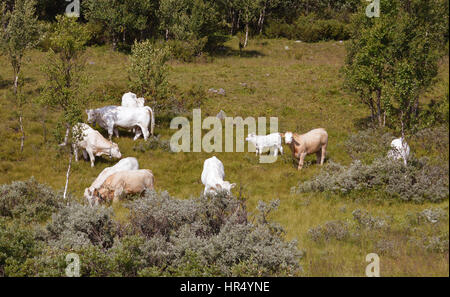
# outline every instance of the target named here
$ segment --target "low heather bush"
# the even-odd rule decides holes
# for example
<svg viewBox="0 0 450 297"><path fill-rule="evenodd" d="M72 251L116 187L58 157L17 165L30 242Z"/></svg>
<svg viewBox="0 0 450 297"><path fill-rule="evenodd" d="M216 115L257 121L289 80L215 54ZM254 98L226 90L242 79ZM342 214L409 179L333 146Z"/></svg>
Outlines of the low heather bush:
<svg viewBox="0 0 450 297"><path fill-rule="evenodd" d="M332 239L340 240L344 240L349 237L349 228L348 223L341 221L329 221L322 225L312 228L308 230L308 234L312 240L317 242L324 241L328 241Z"/></svg>
<svg viewBox="0 0 450 297"><path fill-rule="evenodd" d="M50 188L44 185L37 183L35 179L32 178L26 181L17 181L10 184L0 186L0 216L16 219L21 219L27 222L35 221L36 222L44 222L50 217L52 213L62 207L61 198Z"/></svg>
<svg viewBox="0 0 450 297"><path fill-rule="evenodd" d="M411 160L406 167L401 161L396 162L386 158L378 158L371 164L367 165L358 160L354 161L350 166L344 166L330 161L321 171L318 175L311 180L299 184L295 190L297 193L308 192L320 192L329 191L344 194L356 191L371 189L383 192L387 197L400 199L406 201L424 202L425 201L438 202L449 197L449 169L448 164L436 165L432 165L427 159L423 158L419 160Z"/></svg>
<svg viewBox="0 0 450 297"><path fill-rule="evenodd" d="M68 250L79 247L91 245L95 245L104 248L108 248L112 246L117 227L112 219L112 209L99 206L93 207L73 203L52 216L52 221L46 226L47 234L47 238L50 245L63 250Z"/></svg>

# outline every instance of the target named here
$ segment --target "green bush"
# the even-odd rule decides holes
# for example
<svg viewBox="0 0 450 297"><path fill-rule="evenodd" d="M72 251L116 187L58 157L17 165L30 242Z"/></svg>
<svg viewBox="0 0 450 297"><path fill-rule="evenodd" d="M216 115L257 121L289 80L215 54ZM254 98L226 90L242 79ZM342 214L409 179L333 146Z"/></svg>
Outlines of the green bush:
<svg viewBox="0 0 450 297"><path fill-rule="evenodd" d="M33 178L26 181L17 181L10 184L0 186L0 216L16 219L21 219L27 222L43 222L50 218L51 214L62 207L62 196L58 196L52 189L44 185L37 183L35 179Z"/></svg>
<svg viewBox="0 0 450 297"><path fill-rule="evenodd" d="M350 36L349 28L347 24L335 19L317 19L315 15L311 14L306 16L301 16L292 24L273 22L269 23L265 30L265 35L270 38L277 38L298 39L307 42L314 42L328 40L347 40Z"/></svg>
<svg viewBox="0 0 450 297"><path fill-rule="evenodd" d="M305 192L320 192L329 191L344 194L365 190L376 190L382 192L386 197L393 198L398 198L405 201L413 201L422 203L426 201L438 202L449 198L449 169L448 164L436 165L432 165L427 159L411 160L406 167L401 161L396 162L391 160L386 157L376 159L372 164L364 164L358 160L354 161L350 166L344 166L330 161L316 177L309 181L301 183L295 189L298 193Z"/></svg>

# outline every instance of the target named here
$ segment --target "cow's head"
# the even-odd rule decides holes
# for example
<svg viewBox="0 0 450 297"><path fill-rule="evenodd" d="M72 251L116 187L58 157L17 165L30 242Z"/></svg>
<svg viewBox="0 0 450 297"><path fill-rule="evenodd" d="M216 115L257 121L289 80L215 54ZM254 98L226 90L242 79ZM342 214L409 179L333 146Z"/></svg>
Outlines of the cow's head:
<svg viewBox="0 0 450 297"><path fill-rule="evenodd" d="M88 117L88 120L87 120L90 124L94 124L96 119L96 117L95 110L91 109L87 110L85 110L86 113Z"/></svg>
<svg viewBox="0 0 450 297"><path fill-rule="evenodd" d="M246 139L244 140L249 141L250 141L250 140L255 138L256 134L254 133L249 133Z"/></svg>
<svg viewBox="0 0 450 297"><path fill-rule="evenodd" d="M121 155L118 144L114 143L112 143L110 150L110 157L115 158L121 159Z"/></svg>
<svg viewBox="0 0 450 297"><path fill-rule="evenodd" d="M293 139L293 135L292 132L286 132L284 135L285 139L285 143L288 144L290 144L291 143Z"/></svg>
<svg viewBox="0 0 450 297"><path fill-rule="evenodd" d="M95 190L90 188L86 188L84 192L84 197L88 202L90 206L92 206L96 205L97 198L96 200L94 196L94 192Z"/></svg>
<svg viewBox="0 0 450 297"><path fill-rule="evenodd" d="M218 192L224 191L228 193L230 196L231 192L231 189L235 187L237 185L234 183L230 184L230 182L226 181L225 181L221 183L223 184L216 184L215 188L217 191Z"/></svg>

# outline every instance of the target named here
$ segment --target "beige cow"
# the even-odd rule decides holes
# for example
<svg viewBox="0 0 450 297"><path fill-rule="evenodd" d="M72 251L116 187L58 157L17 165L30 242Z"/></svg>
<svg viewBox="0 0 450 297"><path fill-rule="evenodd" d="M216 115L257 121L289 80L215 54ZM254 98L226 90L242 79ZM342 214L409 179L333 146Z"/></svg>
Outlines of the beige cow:
<svg viewBox="0 0 450 297"><path fill-rule="evenodd" d="M108 177L99 189L94 191L94 199L97 199L96 203L103 202L111 202L115 203L119 201L120 197L131 194L142 194L147 189L154 189L155 180L152 171L147 169L142 169L140 170L126 170L115 173Z"/></svg>
<svg viewBox="0 0 450 297"><path fill-rule="evenodd" d="M78 150L81 149L85 160L89 156L91 164L91 167L94 167L95 157L106 155L111 158L115 158L120 159L121 155L119 148L117 144L110 141L105 138L97 131L93 129L88 125L83 123L79 123L73 127L73 134L75 139L72 145L76 161L78 161Z"/></svg>
<svg viewBox="0 0 450 297"><path fill-rule="evenodd" d="M300 135L295 133L287 132L281 135L284 136L286 144L289 145L293 153L294 158L299 160L298 166L298 170L302 169L306 155L309 154L316 153L317 157L317 164L323 165L324 160L325 160L327 144L328 144L328 135L325 129L321 128L311 130L307 133Z"/></svg>

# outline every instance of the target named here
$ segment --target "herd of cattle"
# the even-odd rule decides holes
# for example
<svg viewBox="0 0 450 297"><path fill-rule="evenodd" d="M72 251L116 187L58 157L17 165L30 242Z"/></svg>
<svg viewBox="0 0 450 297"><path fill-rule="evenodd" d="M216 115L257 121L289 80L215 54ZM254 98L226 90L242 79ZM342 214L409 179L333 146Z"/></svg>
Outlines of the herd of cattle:
<svg viewBox="0 0 450 297"><path fill-rule="evenodd" d="M123 94L121 106L107 106L102 108L87 110L88 122L93 125L97 124L108 132L109 140L105 138L97 131L84 123L80 123L74 126L73 131L74 136L73 147L76 162L78 159L78 150L82 150L85 159L89 157L92 167L94 167L95 157L106 155L112 158L122 159L112 167L105 168L94 181L89 188L85 188L84 195L90 205L94 205L118 201L122 196L132 194L141 194L147 189L154 189L155 181L152 171L147 169L139 169L138 159L132 157L122 158L118 145L112 142L112 135L119 137L118 127L129 129L135 133L134 141L142 135L146 141L149 136L148 128L150 124L150 132L153 136L155 123L154 112L150 107L146 106L144 98L139 98L133 93ZM324 128L318 128L301 135L292 132L274 133L267 135L256 135L251 132L245 140L254 144L257 154L261 154L268 149L273 149L274 155L283 154L282 138L291 149L294 159L298 160L298 170L302 169L305 157L309 154L317 154L317 164L323 165L325 159L328 142L328 135ZM204 195L224 191L230 193L236 184L225 181L224 164L214 156L204 161L201 179L204 186ZM411 148L402 137L392 141L388 157L397 160L402 159L406 166Z"/></svg>

